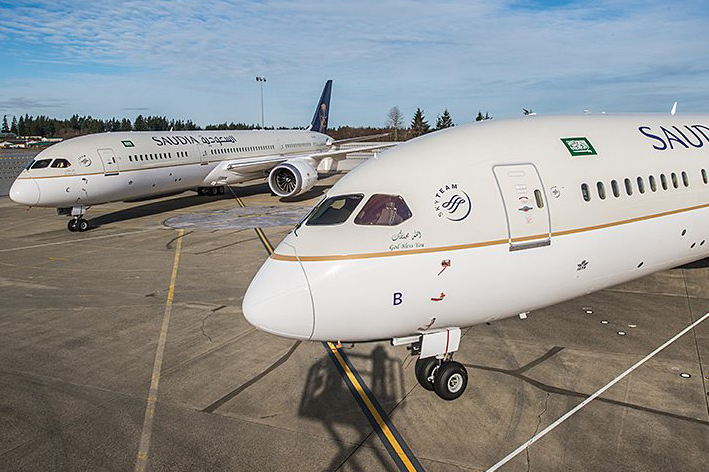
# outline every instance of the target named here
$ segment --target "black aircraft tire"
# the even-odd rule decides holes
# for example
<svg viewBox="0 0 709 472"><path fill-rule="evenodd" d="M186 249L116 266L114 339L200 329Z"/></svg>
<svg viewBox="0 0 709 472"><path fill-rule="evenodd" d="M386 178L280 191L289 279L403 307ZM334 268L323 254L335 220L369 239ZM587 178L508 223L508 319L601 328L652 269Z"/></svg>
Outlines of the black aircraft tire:
<svg viewBox="0 0 709 472"><path fill-rule="evenodd" d="M427 390L432 391L434 390L434 384L429 380L434 370L438 365L438 359L433 357L422 359L417 359L415 366L415 371L417 380L422 387Z"/></svg>
<svg viewBox="0 0 709 472"><path fill-rule="evenodd" d="M67 226L68 230L72 232L76 232L77 230L77 220L73 218L69 220Z"/></svg>
<svg viewBox="0 0 709 472"><path fill-rule="evenodd" d="M448 361L443 363L435 374L434 385L434 390L439 397L448 401L457 399L463 394L467 386L468 380L468 375L464 366L458 362L452 361Z"/></svg>
<svg viewBox="0 0 709 472"><path fill-rule="evenodd" d="M78 231L83 232L88 230L89 228L89 223L87 220L83 219L79 219L77 222L76 227Z"/></svg>

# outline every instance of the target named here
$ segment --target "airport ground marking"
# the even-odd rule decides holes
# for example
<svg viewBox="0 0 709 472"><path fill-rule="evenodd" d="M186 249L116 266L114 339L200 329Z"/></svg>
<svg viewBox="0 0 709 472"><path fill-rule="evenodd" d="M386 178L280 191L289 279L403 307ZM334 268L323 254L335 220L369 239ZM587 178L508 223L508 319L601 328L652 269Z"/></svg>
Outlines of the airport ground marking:
<svg viewBox="0 0 709 472"><path fill-rule="evenodd" d="M558 426L614 385L657 354L673 343L682 336L694 328L709 317L708 312L699 319L685 328L656 349L629 368L568 412L562 416L524 443L486 471L487 472L494 472Z"/></svg>
<svg viewBox="0 0 709 472"><path fill-rule="evenodd" d="M423 468L399 433L386 413L379 404L343 351L331 343L322 342L340 374L370 423L373 427L385 448L401 471L424 472ZM274 252L273 247L263 231L259 226L254 229L270 257ZM243 208L247 207L240 198L235 195L238 205Z"/></svg>
<svg viewBox="0 0 709 472"><path fill-rule="evenodd" d="M140 441L134 469L135 472L143 472L147 469L148 456L156 407L158 391L161 369L167 337L176 282L184 233L184 229L180 229L178 235L172 272L158 342L148 395Z"/></svg>
<svg viewBox="0 0 709 472"><path fill-rule="evenodd" d="M383 444L400 471L420 472L424 470L383 409L379 404L343 351L331 342L322 343L326 348L330 356L350 391L361 408Z"/></svg>
<svg viewBox="0 0 709 472"><path fill-rule="evenodd" d="M141 233L158 230L163 228L152 228L148 229L122 233L105 235L62 241L25 246L13 248L0 249L0 253L10 252L14 251L44 247L57 245L74 243L93 240L103 239L113 237L123 236Z"/></svg>

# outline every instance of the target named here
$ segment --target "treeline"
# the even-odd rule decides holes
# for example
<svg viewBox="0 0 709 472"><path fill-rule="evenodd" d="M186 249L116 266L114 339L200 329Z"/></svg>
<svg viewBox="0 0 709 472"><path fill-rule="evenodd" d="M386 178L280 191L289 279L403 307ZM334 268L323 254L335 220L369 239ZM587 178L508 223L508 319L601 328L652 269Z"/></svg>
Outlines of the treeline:
<svg viewBox="0 0 709 472"><path fill-rule="evenodd" d="M33 116L26 113L18 118L14 115L9 122L6 114L3 118L1 132L12 132L19 136L35 136L68 138L80 135L105 132L128 131L167 131L198 130L203 129L191 120L181 120L169 119L163 116L147 116L139 115L132 121L126 118L99 119L88 116L74 115L67 119L58 119L43 115ZM205 126L205 129L213 129L250 130L259 128L258 125L232 122Z"/></svg>
<svg viewBox="0 0 709 472"><path fill-rule="evenodd" d="M19 136L36 136L69 138L80 135L105 132L130 131L169 131L198 130L203 129L192 121L169 119L164 116L147 116L139 115L132 121L126 118L99 119L88 116L74 115L67 119L59 119L42 115L34 116L26 114L18 117L13 116L9 123L7 115L3 116L1 131L5 133L12 132ZM428 123L422 109L418 108L408 126L398 107L395 106L389 110L384 128L342 126L328 130L328 134L335 139L343 139L389 132L388 136L376 139L383 140L403 141L433 131L455 126L451 116L447 109L437 116L435 126ZM224 123L205 125L204 130L229 129L227 130L249 130L260 129L260 125L241 123ZM481 121L491 119L488 113L479 112L474 120ZM276 129L303 129L296 127L280 127ZM534 113L529 110L525 110L525 114Z"/></svg>

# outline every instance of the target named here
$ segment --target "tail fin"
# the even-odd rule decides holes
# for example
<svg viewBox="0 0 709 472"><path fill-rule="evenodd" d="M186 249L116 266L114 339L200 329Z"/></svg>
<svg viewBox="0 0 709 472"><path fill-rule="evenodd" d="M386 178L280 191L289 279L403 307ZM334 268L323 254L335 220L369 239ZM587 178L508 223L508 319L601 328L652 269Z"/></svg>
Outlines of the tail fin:
<svg viewBox="0 0 709 472"><path fill-rule="evenodd" d="M332 81L331 79L327 81L323 90L310 126L309 130L321 133L325 133L327 129L329 113L330 101L332 85Z"/></svg>

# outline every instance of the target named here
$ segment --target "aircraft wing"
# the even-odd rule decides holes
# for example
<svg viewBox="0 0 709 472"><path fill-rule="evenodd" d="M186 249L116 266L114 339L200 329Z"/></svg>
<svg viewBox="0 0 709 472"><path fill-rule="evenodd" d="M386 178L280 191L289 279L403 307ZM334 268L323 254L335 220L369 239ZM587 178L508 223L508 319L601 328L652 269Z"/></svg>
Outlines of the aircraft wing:
<svg viewBox="0 0 709 472"><path fill-rule="evenodd" d="M396 145L398 143L382 143L382 144L335 150L330 150L312 153L284 155L274 155L230 161L226 166L226 170L236 173L245 174L267 170L277 165L292 159L308 159L314 161L316 166L320 160L325 158L344 159L347 154L371 151L388 148Z"/></svg>
<svg viewBox="0 0 709 472"><path fill-rule="evenodd" d="M340 144L350 142L364 141L368 140L387 136L391 134L389 131L385 133L376 134L370 135L366 135L355 137L336 140L331 143L335 144Z"/></svg>
<svg viewBox="0 0 709 472"><path fill-rule="evenodd" d="M266 170L268 170L277 165L290 159L290 156L276 155L271 155L269 156L265 156L253 158L231 161L226 165L226 170L238 173L244 173L244 174Z"/></svg>
<svg viewBox="0 0 709 472"><path fill-rule="evenodd" d="M378 150L395 146L399 143L382 143L377 145L361 146L363 147L334 150L324 151L301 156L319 161L322 159L330 157L335 158L344 158L348 154Z"/></svg>

